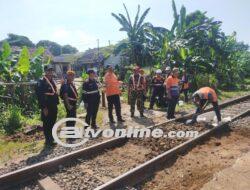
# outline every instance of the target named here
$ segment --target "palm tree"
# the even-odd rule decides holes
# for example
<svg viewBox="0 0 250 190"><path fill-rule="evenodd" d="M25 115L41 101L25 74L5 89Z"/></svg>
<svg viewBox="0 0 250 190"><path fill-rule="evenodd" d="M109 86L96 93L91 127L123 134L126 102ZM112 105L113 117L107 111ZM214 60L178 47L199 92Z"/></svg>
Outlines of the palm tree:
<svg viewBox="0 0 250 190"><path fill-rule="evenodd" d="M116 49L116 53L124 52L128 54L130 58L130 63L134 64L143 65L144 61L143 62L144 56L148 54L146 41L145 38L145 34L147 26L151 24L149 23L145 23L144 21L146 17L150 10L150 8L146 9L143 13L144 14L140 15L140 5L138 5L137 13L133 23L131 21L129 13L125 4L123 4L126 14L126 16L122 14L121 13L117 14L112 13L112 15L121 25L120 31L124 31L127 33L128 39L119 44L117 48Z"/></svg>

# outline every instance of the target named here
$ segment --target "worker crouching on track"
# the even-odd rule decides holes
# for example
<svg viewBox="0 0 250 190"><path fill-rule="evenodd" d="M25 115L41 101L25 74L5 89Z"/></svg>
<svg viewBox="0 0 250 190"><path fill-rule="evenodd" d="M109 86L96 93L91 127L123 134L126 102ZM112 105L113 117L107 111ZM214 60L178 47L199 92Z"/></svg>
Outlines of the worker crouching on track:
<svg viewBox="0 0 250 190"><path fill-rule="evenodd" d="M111 124L115 123L113 116L113 105L115 108L117 119L118 122L124 122L126 121L122 119L121 112L121 107L120 96L121 92L120 87L122 85L122 81L118 81L117 77L113 71L113 69L111 65L108 65L107 67L107 71L104 77L105 89L107 99L108 103L108 110L109 120Z"/></svg>
<svg viewBox="0 0 250 190"><path fill-rule="evenodd" d="M63 83L61 87L60 94L61 98L63 99L65 108L67 113L67 118L76 118L76 114L77 104L78 94L75 86L73 82L74 82L75 71L70 70L68 71L67 72L66 81L63 81ZM66 126L72 127L75 126L75 121L67 121Z"/></svg>
<svg viewBox="0 0 250 190"><path fill-rule="evenodd" d="M88 125L95 129L98 128L96 124L96 119L99 107L100 101L100 95L99 91L98 82L95 78L96 74L94 70L95 69L89 69L88 72L89 77L83 84L82 88L83 90L82 95L82 99L84 103L85 108L87 111L87 113L85 121Z"/></svg>
<svg viewBox="0 0 250 190"><path fill-rule="evenodd" d="M38 99L39 106L41 109L41 117L43 124L43 129L45 137L45 144L46 146L50 146L55 145L54 140L52 134L52 129L57 119L57 111L58 113L57 105L59 104L59 100L58 96L57 89L55 82L53 80L53 67L52 65L48 65L44 67L45 72L45 76L41 79L39 80L36 88L36 92Z"/></svg>
<svg viewBox="0 0 250 190"><path fill-rule="evenodd" d="M173 119L175 118L174 113L175 115L175 109L179 99L180 91L178 75L179 70L177 69L179 68L173 68L172 74L167 78L165 84L166 82L166 86L168 101L168 107L167 118L169 119Z"/></svg>
<svg viewBox="0 0 250 190"><path fill-rule="evenodd" d="M221 115L220 110L218 104L218 100L216 92L211 88L209 87L205 87L201 88L192 95L194 96L192 96L194 104L197 106L196 112L193 117L191 123L191 124L196 122L198 114L201 114L204 110L208 104L208 103L212 103L213 107L217 117L218 122L222 121L221 120Z"/></svg>
<svg viewBox="0 0 250 190"><path fill-rule="evenodd" d="M143 117L145 117L144 116L143 112L144 114L143 98L145 86L145 79L141 76L139 72L140 72L140 68L139 67L135 67L134 70L134 74L131 75L129 81L129 90L130 102L129 102L131 107L130 112L131 110L131 117L134 117L135 107L136 102L137 104L137 108L140 113L140 116Z"/></svg>
<svg viewBox="0 0 250 190"><path fill-rule="evenodd" d="M164 81L165 81L163 77L161 76L162 72L159 68L157 71L156 69L156 76L153 77L152 82L152 95L150 101L150 105L149 109L153 109L154 103L155 105L156 97L160 98L159 99L160 104L163 104L164 100L163 99L165 87L164 89Z"/></svg>

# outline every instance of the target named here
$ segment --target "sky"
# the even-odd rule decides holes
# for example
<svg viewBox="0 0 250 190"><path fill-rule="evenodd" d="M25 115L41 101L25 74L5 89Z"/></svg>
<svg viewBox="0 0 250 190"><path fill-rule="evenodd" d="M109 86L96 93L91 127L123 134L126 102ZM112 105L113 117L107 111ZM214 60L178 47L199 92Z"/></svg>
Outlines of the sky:
<svg viewBox="0 0 250 190"><path fill-rule="evenodd" d="M63 45L69 44L76 47L81 51L91 48L97 47L97 38L100 42L100 46L107 46L110 40L112 45L126 37L126 33L119 31L120 25L111 15L112 12L117 13L124 13L123 3L125 3L130 13L132 18L134 18L139 3L142 11L150 7L151 9L146 19L154 25L163 27L170 28L173 22L173 16L171 0L81 0L0 0L0 40L6 38L8 33L12 33L26 36L36 43L40 40L51 40ZM223 22L222 29L226 34L231 34L236 31L238 40L250 44L250 0L175 0L179 10L183 4L186 8L188 13L197 10L206 11L207 15Z"/></svg>

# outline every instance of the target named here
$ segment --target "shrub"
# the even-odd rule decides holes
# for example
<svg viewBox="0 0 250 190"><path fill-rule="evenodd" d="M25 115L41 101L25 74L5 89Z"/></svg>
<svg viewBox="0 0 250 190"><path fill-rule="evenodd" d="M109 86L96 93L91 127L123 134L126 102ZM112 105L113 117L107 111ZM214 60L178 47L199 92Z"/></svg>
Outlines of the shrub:
<svg viewBox="0 0 250 190"><path fill-rule="evenodd" d="M0 116L0 128L7 134L13 134L18 130L21 128L22 124L22 116L21 109L19 107L15 106L9 106L4 110Z"/></svg>
<svg viewBox="0 0 250 190"><path fill-rule="evenodd" d="M207 86L212 87L217 87L218 82L215 76L214 75L204 74L199 74L195 76L195 85L199 90L199 88Z"/></svg>
<svg viewBox="0 0 250 190"><path fill-rule="evenodd" d="M64 104L61 102L58 106L58 111L57 120L64 118L66 118L66 112Z"/></svg>

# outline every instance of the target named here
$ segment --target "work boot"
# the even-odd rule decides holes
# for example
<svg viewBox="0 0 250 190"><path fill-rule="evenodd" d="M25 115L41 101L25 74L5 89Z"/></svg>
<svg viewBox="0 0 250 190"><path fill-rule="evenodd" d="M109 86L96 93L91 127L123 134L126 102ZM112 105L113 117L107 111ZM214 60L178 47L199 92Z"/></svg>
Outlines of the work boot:
<svg viewBox="0 0 250 190"><path fill-rule="evenodd" d="M125 122L125 120L121 118L118 118L118 122L122 122L120 123Z"/></svg>
<svg viewBox="0 0 250 190"><path fill-rule="evenodd" d="M93 127L92 128L96 130L100 128L95 124L91 126Z"/></svg>
<svg viewBox="0 0 250 190"><path fill-rule="evenodd" d="M46 141L45 143L45 147L50 148L52 148L57 145L57 143L49 141L50 142Z"/></svg>
<svg viewBox="0 0 250 190"><path fill-rule="evenodd" d="M113 118L109 120L111 124L115 124L115 122Z"/></svg>
<svg viewBox="0 0 250 190"><path fill-rule="evenodd" d="M75 140L76 139L69 138L65 140L67 141L66 142L69 144L74 144Z"/></svg>
<svg viewBox="0 0 250 190"><path fill-rule="evenodd" d="M145 117L143 113L140 113L140 117L143 118Z"/></svg>
<svg viewBox="0 0 250 190"><path fill-rule="evenodd" d="M134 113L131 113L131 117L134 118Z"/></svg>

